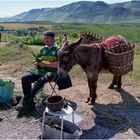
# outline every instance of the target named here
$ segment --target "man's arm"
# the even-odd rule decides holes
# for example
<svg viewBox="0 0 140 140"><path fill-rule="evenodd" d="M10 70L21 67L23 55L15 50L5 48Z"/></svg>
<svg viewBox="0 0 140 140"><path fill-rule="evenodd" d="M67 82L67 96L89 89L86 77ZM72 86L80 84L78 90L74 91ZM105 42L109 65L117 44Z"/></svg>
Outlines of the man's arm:
<svg viewBox="0 0 140 140"><path fill-rule="evenodd" d="M37 62L37 65L43 68L47 67L54 68L58 68L59 66L59 61L53 62L52 63L47 61L40 61L42 62Z"/></svg>

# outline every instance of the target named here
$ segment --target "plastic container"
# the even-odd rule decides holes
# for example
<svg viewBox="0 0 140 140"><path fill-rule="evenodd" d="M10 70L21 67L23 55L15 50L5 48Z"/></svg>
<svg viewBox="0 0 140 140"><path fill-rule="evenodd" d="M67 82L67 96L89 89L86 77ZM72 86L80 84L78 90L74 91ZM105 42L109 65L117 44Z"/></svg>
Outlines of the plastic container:
<svg viewBox="0 0 140 140"><path fill-rule="evenodd" d="M15 83L11 81L5 81L1 80L0 83L0 103L8 103L13 97L13 95Z"/></svg>

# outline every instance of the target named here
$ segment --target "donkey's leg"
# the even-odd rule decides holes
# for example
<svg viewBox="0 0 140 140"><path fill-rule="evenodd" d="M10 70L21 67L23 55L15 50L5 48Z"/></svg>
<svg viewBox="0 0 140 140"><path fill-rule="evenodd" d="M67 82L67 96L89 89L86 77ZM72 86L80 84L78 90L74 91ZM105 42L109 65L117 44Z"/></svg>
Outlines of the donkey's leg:
<svg viewBox="0 0 140 140"><path fill-rule="evenodd" d="M91 104L94 104L97 97L96 91L97 87L97 83L98 77L95 77L93 81L92 79L92 91L90 95L91 99L92 97Z"/></svg>
<svg viewBox="0 0 140 140"><path fill-rule="evenodd" d="M118 90L121 90L122 80L122 76L118 76L117 86Z"/></svg>
<svg viewBox="0 0 140 140"><path fill-rule="evenodd" d="M97 97L96 92L97 87L98 73L96 76L95 74L92 78L88 79L89 86L90 92L90 99L89 97L90 101L90 104L94 104Z"/></svg>
<svg viewBox="0 0 140 140"><path fill-rule="evenodd" d="M91 88L92 87L91 80L90 78L87 78L88 80L89 94L89 97L87 99L86 103L87 103L91 100L91 96L90 96L92 91Z"/></svg>
<svg viewBox="0 0 140 140"><path fill-rule="evenodd" d="M109 87L107 88L111 89L115 88L114 87L115 84L116 86L117 82L118 79L116 75L113 75L113 80Z"/></svg>

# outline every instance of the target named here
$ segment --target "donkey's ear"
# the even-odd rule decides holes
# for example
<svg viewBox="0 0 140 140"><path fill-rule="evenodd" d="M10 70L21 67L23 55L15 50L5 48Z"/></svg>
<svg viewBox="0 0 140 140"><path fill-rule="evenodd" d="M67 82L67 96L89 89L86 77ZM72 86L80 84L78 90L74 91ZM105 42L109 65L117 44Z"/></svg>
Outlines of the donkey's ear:
<svg viewBox="0 0 140 140"><path fill-rule="evenodd" d="M78 45L81 43L82 39L83 38L79 38L75 43L72 43L72 46L75 45L73 46Z"/></svg>
<svg viewBox="0 0 140 140"><path fill-rule="evenodd" d="M62 47L67 46L69 45L69 41L65 41L62 45Z"/></svg>
<svg viewBox="0 0 140 140"><path fill-rule="evenodd" d="M67 41L68 38L66 33L64 33L62 43L68 42Z"/></svg>
<svg viewBox="0 0 140 140"><path fill-rule="evenodd" d="M75 47L76 46L80 44L82 40L82 38L80 38L75 42L70 44L69 47L70 50L73 50Z"/></svg>
<svg viewBox="0 0 140 140"><path fill-rule="evenodd" d="M85 33L83 32L84 31L80 32L80 36L81 36Z"/></svg>

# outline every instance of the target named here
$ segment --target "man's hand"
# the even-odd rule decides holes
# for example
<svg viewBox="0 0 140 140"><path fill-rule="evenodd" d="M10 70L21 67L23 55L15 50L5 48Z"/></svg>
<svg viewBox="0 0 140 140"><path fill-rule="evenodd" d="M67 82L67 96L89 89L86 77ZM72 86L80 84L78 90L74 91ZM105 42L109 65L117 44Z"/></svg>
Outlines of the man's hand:
<svg viewBox="0 0 140 140"><path fill-rule="evenodd" d="M37 62L36 66L38 66L42 68L44 68L48 66L49 63L50 65L50 62L46 61L40 61L42 62Z"/></svg>
<svg viewBox="0 0 140 140"><path fill-rule="evenodd" d="M58 61L51 63L47 61L42 61L40 62L34 62L34 65L37 67L45 68L46 67L54 68L58 68L59 64L59 62Z"/></svg>
<svg viewBox="0 0 140 140"><path fill-rule="evenodd" d="M38 62L34 62L34 64L33 62L34 66L38 66Z"/></svg>

